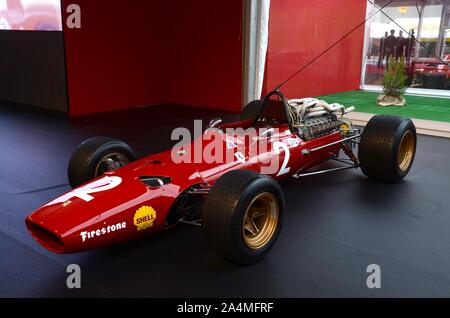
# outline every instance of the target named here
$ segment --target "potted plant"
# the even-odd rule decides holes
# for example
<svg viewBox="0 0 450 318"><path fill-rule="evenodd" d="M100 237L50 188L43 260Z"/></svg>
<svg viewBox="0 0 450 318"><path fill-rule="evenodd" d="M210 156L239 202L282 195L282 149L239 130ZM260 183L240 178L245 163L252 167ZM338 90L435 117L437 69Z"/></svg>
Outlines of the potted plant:
<svg viewBox="0 0 450 318"><path fill-rule="evenodd" d="M408 77L406 73L405 58L402 56L398 62L392 55L389 59L388 67L384 74L383 85L383 94L379 96L377 101L378 105L383 106L402 106L406 105L406 101L404 97L404 94L406 90Z"/></svg>

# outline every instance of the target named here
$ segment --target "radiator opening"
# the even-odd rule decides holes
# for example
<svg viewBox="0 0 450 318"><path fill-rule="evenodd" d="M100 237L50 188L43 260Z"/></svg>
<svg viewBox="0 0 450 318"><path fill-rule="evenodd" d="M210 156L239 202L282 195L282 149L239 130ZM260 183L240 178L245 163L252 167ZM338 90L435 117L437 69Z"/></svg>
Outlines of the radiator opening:
<svg viewBox="0 0 450 318"><path fill-rule="evenodd" d="M32 222L26 219L26 224L28 229L38 242L46 248L56 253L63 253L65 248L64 249L64 244L62 240L59 236L43 227Z"/></svg>

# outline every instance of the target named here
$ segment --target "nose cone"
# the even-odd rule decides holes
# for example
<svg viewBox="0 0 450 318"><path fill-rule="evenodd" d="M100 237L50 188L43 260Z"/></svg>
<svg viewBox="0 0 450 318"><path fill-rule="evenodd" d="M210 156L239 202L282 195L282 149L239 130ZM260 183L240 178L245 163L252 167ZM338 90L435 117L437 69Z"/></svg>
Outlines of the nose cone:
<svg viewBox="0 0 450 318"><path fill-rule="evenodd" d="M49 250L56 253L72 253L107 245L134 237L140 234L134 224L133 218L138 208L152 201L157 191L151 191L141 182L133 178L122 178L118 176L106 176L72 191L54 200L36 211L26 218L25 222L28 229L37 242ZM152 225L153 229L163 225L163 220L157 219L155 213Z"/></svg>
<svg viewBox="0 0 450 318"><path fill-rule="evenodd" d="M56 253L72 253L109 245L140 237L162 229L165 225L167 214L178 196L190 186L204 182L200 176L196 165L192 164L183 165L182 169L172 162L170 150L168 152L148 157L132 163L116 171L107 173L102 177L69 192L45 205L26 218L26 225L33 237L42 245L49 250Z"/></svg>

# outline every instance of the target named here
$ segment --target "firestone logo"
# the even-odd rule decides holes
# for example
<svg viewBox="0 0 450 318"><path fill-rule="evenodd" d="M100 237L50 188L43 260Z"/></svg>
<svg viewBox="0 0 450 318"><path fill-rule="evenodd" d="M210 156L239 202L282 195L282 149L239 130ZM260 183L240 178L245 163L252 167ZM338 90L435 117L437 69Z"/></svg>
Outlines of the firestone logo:
<svg viewBox="0 0 450 318"><path fill-rule="evenodd" d="M82 240L82 242L84 242L88 239L92 239L93 238L98 237L114 232L119 231L126 228L127 225L126 222L122 222L114 225L109 225L106 227L101 228L96 230L88 231L84 231L80 233L80 236Z"/></svg>

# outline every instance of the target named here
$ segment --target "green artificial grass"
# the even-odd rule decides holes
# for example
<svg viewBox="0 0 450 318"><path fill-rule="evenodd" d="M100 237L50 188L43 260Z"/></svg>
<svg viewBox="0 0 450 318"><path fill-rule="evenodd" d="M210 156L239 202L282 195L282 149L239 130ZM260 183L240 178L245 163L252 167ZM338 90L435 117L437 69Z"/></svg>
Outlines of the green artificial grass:
<svg viewBox="0 0 450 318"><path fill-rule="evenodd" d="M329 103L338 103L347 106L355 106L357 112L377 114L387 114L420 119L439 121L450 122L450 99L444 98L410 96L406 95L407 105L402 107L396 106L392 106L384 107L378 106L376 101L379 93L366 92L359 90L317 97Z"/></svg>

